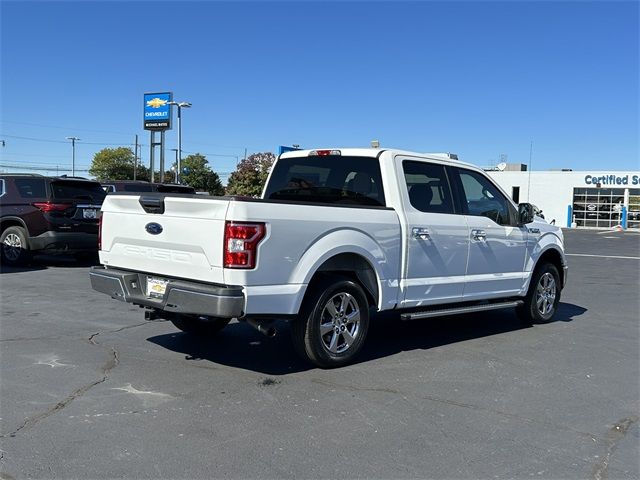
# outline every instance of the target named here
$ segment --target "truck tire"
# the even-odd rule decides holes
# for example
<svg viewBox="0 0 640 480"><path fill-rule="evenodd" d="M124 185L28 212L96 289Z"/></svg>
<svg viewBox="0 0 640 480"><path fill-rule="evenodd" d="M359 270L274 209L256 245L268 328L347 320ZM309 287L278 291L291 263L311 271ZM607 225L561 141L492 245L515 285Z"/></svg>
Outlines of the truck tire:
<svg viewBox="0 0 640 480"><path fill-rule="evenodd" d="M1 263L4 265L14 266L25 265L30 259L30 254L26 232L24 228L16 226L12 226L5 229L0 236L0 253Z"/></svg>
<svg viewBox="0 0 640 480"><path fill-rule="evenodd" d="M369 316L368 303L364 291L356 282L340 277L333 277L328 281L324 282L311 290L303 303L299 317L294 321L291 329L293 344L299 355L321 368L334 368L349 364L361 350L369 327Z"/></svg>
<svg viewBox="0 0 640 480"><path fill-rule="evenodd" d="M529 324L538 323L538 324L547 323L551 321L557 309L560 299L561 294L559 273L557 269L553 264L545 262L537 267L534 271L528 291L524 300L524 304L516 308L516 313L521 320Z"/></svg>
<svg viewBox="0 0 640 480"><path fill-rule="evenodd" d="M212 336L216 334L224 328L229 323L231 319L209 316L205 316L182 314L176 314L169 319L178 329L186 333L201 336Z"/></svg>

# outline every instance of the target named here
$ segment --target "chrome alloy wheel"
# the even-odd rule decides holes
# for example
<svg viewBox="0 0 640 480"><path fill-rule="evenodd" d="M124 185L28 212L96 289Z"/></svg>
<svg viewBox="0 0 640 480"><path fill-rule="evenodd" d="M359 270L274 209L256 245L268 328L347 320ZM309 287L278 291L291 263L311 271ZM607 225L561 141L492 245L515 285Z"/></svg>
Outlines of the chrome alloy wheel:
<svg viewBox="0 0 640 480"><path fill-rule="evenodd" d="M20 237L16 234L10 232L5 238L3 242L4 255L8 260L12 261L16 261L20 256L21 250L23 247Z"/></svg>
<svg viewBox="0 0 640 480"><path fill-rule="evenodd" d="M554 277L551 273L547 272L543 274L538 283L536 291L536 307L539 313L545 317L552 313L555 303L556 293L556 283Z"/></svg>
<svg viewBox="0 0 640 480"><path fill-rule="evenodd" d="M360 309L357 301L351 294L344 292L337 294L330 298L324 307L321 315L320 332L323 343L327 350L333 353L343 353L349 349L354 343L360 331Z"/></svg>

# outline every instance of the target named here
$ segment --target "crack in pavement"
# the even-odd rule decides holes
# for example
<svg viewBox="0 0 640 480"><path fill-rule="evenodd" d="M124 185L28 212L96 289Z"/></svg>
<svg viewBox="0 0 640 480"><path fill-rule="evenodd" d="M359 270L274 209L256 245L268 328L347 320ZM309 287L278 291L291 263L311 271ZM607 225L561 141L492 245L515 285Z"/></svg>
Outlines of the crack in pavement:
<svg viewBox="0 0 640 480"><path fill-rule="evenodd" d="M11 432L0 435L0 438L14 437L21 431L32 427L39 422L67 407L70 403L84 395L88 391L94 387L104 382L108 379L111 372L119 363L118 351L112 346L107 347L96 342L95 339L98 335L110 333L116 333L126 329L134 328L143 325L149 322L143 322L143 323L122 327L112 331L99 332L91 334L86 340L92 345L104 347L110 349L110 354L109 358L102 367L102 377L79 388L74 391L69 395L46 411L36 415L27 418L21 425Z"/></svg>
<svg viewBox="0 0 640 480"><path fill-rule="evenodd" d="M8 342L27 341L51 340L72 339L83 339L85 338L75 335L63 335L59 336L54 336L32 337L18 337L14 338L0 339L0 343ZM153 322L147 321L141 323L118 328L119 329L113 330L108 330L100 333L100 334L115 333L119 332L123 330L132 328L144 325Z"/></svg>
<svg viewBox="0 0 640 480"><path fill-rule="evenodd" d="M0 435L0 438L15 437L21 430L29 428L44 419L60 411L70 404L71 402L85 394L89 390L99 384L105 382L108 378L111 370L119 364L118 353L113 347L109 347L111 351L111 355L108 361L103 365L102 370L103 373L101 378L77 389L64 399L53 406L44 412L28 418L17 428L13 431L7 434ZM94 345L100 345L96 343Z"/></svg>
<svg viewBox="0 0 640 480"><path fill-rule="evenodd" d="M623 419L616 423L607 433L605 440L607 444L606 452L604 456L594 467L592 477L595 480L603 480L607 478L607 470L611 461L611 458L619 443L626 435L631 426L638 421L639 417L637 416L631 416Z"/></svg>
<svg viewBox="0 0 640 480"><path fill-rule="evenodd" d="M89 336L87 339L88 342L93 345L100 345L94 341L94 338L98 336L98 335L102 335L120 332L124 330L134 328L148 324L149 322L146 321L141 323L126 326L113 330L109 330L95 333Z"/></svg>

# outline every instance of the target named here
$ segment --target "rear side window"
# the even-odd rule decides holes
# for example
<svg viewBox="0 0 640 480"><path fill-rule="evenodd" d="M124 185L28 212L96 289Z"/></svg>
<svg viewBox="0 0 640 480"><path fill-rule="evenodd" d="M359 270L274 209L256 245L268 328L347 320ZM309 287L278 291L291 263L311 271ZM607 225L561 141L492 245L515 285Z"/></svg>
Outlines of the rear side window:
<svg viewBox="0 0 640 480"><path fill-rule="evenodd" d="M419 211L433 213L454 213L454 210L450 186L446 175L444 166L442 165L413 161L404 161L403 166L404 174L408 192L409 200L412 206Z"/></svg>
<svg viewBox="0 0 640 480"><path fill-rule="evenodd" d="M54 199L83 200L93 203L102 203L106 195L106 193L100 184L92 182L66 181L56 181L51 183L52 195Z"/></svg>
<svg viewBox="0 0 640 480"><path fill-rule="evenodd" d="M15 181L16 188L21 198L46 198L45 180L41 178L16 178Z"/></svg>
<svg viewBox="0 0 640 480"><path fill-rule="evenodd" d="M304 157L280 159L275 164L265 195L265 199L280 200L289 200L307 203L314 203L377 206L385 206L385 199L382 184L379 162L376 158L366 157L338 156L326 156L322 157Z"/></svg>

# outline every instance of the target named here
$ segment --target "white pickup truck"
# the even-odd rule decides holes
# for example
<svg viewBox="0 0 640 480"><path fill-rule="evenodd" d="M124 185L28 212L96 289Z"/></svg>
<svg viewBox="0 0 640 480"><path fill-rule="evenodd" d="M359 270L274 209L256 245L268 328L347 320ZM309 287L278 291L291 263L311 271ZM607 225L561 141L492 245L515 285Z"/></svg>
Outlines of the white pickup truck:
<svg viewBox="0 0 640 480"><path fill-rule="evenodd" d="M100 265L89 272L93 289L119 300L147 307L147 318L169 318L180 330L198 335L214 334L234 318L246 322L268 336L275 335L274 320L289 318L294 345L300 354L322 368L348 364L361 349L367 333L371 312L397 309L404 320L515 307L519 316L530 322L547 322L553 317L568 275L561 230L534 216L532 204L516 205L481 169L440 154L422 154L396 150L350 149L299 150L278 156L260 199L167 194L109 194L103 203L100 232Z"/></svg>

